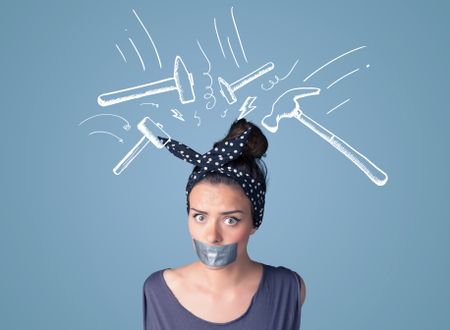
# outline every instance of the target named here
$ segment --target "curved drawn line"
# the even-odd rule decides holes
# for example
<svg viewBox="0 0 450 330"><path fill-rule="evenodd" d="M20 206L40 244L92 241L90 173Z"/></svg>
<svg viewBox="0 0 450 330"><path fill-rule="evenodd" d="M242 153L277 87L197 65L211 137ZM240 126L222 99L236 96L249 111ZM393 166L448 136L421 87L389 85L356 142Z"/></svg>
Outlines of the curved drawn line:
<svg viewBox="0 0 450 330"><path fill-rule="evenodd" d="M159 106L160 105L152 102L148 102L146 103L140 103L140 106L145 105L151 105L156 107L157 109Z"/></svg>
<svg viewBox="0 0 450 330"><path fill-rule="evenodd" d="M117 117L121 119L126 122L126 123L127 124L122 127L126 130L129 130L131 127L129 122L124 118L118 115L112 114L98 114L93 116L92 116L86 119L79 123L79 126L83 124L89 120L96 117L103 116L110 116Z"/></svg>
<svg viewBox="0 0 450 330"><path fill-rule="evenodd" d="M123 53L117 43L115 45L117 49L121 55L123 59L125 62L126 64L127 62L127 61Z"/></svg>
<svg viewBox="0 0 450 330"><path fill-rule="evenodd" d="M145 70L145 65L141 56L136 46L131 38L128 38L139 58L143 69L144 72Z"/></svg>
<svg viewBox="0 0 450 330"><path fill-rule="evenodd" d="M326 113L327 115L336 109L340 107L349 101L350 101L350 98L348 98L348 99L342 102L336 106L332 109L330 110Z"/></svg>
<svg viewBox="0 0 450 330"><path fill-rule="evenodd" d="M223 114L221 116L222 118L226 118L225 117L227 113L228 109L225 109Z"/></svg>
<svg viewBox="0 0 450 330"><path fill-rule="evenodd" d="M198 126L199 127L201 123L201 119L198 115L197 117L197 111L195 111L194 116L194 118L198 119L197 127Z"/></svg>
<svg viewBox="0 0 450 330"><path fill-rule="evenodd" d="M205 106L207 110L210 110L214 108L216 104L216 99L214 95L212 93L213 91L211 87L211 92L205 93L203 96L204 99L207 100L211 99L213 100L208 102L207 102L206 106ZM211 102L214 104L210 105Z"/></svg>
<svg viewBox="0 0 450 330"><path fill-rule="evenodd" d="M202 74L209 77L210 81L210 85L204 88L207 90L211 90L210 91L209 93L205 93L202 97L206 100L213 98L213 104L210 108L210 102L207 102L206 107L209 110L215 107L216 101L216 99L214 95L213 96L214 91L212 87L213 81L211 74L210 76L211 64L208 58L200 44L198 40L197 39L197 43L208 64L208 70L207 72L203 72Z"/></svg>
<svg viewBox="0 0 450 330"><path fill-rule="evenodd" d="M95 134L106 134L110 135L114 137L118 140L118 142L122 143L124 142L123 139L112 133L107 131L91 131L93 132L89 133L89 136Z"/></svg>
<svg viewBox="0 0 450 330"><path fill-rule="evenodd" d="M244 58L246 62L247 64L248 62L243 46L241 41L239 32L235 21L233 9L235 8L231 7L231 14L233 22L235 29L239 42L241 50L243 54Z"/></svg>
<svg viewBox="0 0 450 330"><path fill-rule="evenodd" d="M356 69L350 72L339 78L333 82L328 86L327 85L327 89L328 89L346 77L360 70L359 69L359 68Z"/></svg>
<svg viewBox="0 0 450 330"><path fill-rule="evenodd" d="M223 48L218 32L217 28L216 19L215 17L214 19L214 23L216 35L218 40L219 44L220 47L224 58L226 59L226 56L224 51Z"/></svg>
<svg viewBox="0 0 450 330"><path fill-rule="evenodd" d="M233 57L236 65L239 69L239 65L236 58L233 50L231 46L229 37L227 37L228 44Z"/></svg>
<svg viewBox="0 0 450 330"><path fill-rule="evenodd" d="M275 75L276 81L274 82L273 80L269 79L269 84L270 82L271 86L267 88L262 85L265 83L261 83L260 87L265 91L268 91L272 89L279 81L279 79L277 75Z"/></svg>
<svg viewBox="0 0 450 330"><path fill-rule="evenodd" d="M155 52L159 63L159 67L162 68L162 64L160 59L158 51L149 32L134 9L132 9L133 12L141 25L146 33L149 39L150 40Z"/></svg>
<svg viewBox="0 0 450 330"><path fill-rule="evenodd" d="M342 57L358 50L366 47L367 46L362 46L351 50L347 52L342 54L328 62L316 70L304 79L303 82L305 82L311 77L319 71L325 67L338 59Z"/></svg>
<svg viewBox="0 0 450 330"><path fill-rule="evenodd" d="M273 77L277 80L275 82L271 80L268 82L272 84L269 88L265 88L263 85L263 83L260 85L262 89L266 91L270 90L280 81L284 80L290 75L297 64L299 60L298 58L297 60L293 65L290 70L284 77L280 78L276 75Z"/></svg>
<svg viewBox="0 0 450 330"><path fill-rule="evenodd" d="M285 79L290 75L297 64L298 64L299 60L298 58L295 63L293 65L290 70L284 77L279 79L281 81Z"/></svg>

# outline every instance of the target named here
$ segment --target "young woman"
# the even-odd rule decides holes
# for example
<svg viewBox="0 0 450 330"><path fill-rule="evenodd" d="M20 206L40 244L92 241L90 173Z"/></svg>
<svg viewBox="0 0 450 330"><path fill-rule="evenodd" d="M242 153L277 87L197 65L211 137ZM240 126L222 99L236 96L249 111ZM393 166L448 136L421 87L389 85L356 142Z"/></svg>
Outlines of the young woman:
<svg viewBox="0 0 450 330"><path fill-rule="evenodd" d="M174 329L187 330L219 329L260 330L296 330L300 328L301 308L304 302L306 293L304 281L296 272L282 266L276 267L252 260L247 253L248 240L257 230L262 223L266 188L266 169L261 157L265 155L268 145L267 139L256 125L242 119L232 124L226 138L214 144L211 150L202 155L174 140L165 145L174 155L195 165L186 187L189 232L193 242L193 248L200 260L178 268L159 270L148 277L143 286L144 330Z"/></svg>

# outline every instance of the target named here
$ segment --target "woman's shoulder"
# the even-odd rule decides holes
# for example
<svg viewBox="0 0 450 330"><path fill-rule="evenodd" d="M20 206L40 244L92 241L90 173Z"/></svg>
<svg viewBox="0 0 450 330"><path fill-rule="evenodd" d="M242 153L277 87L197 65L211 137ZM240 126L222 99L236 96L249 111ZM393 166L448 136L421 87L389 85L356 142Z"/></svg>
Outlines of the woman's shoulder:
<svg viewBox="0 0 450 330"><path fill-rule="evenodd" d="M144 290L149 289L155 286L156 285L160 285L161 281L160 282L160 277L161 277L163 272L167 270L167 268L163 269L161 269L154 272L147 276L147 277L144 282L143 286Z"/></svg>
<svg viewBox="0 0 450 330"><path fill-rule="evenodd" d="M306 297L306 286L302 276L296 271L290 268L285 266L281 266L265 265L269 270L272 273L279 279L282 278L286 280L291 280L293 275L295 275L296 279L297 279L299 291L301 299L302 306Z"/></svg>
<svg viewBox="0 0 450 330"><path fill-rule="evenodd" d="M269 271L270 271L279 275L282 276L282 275L287 276L292 276L292 274L294 274L298 277L297 278L301 279L301 276L294 270L288 267L284 266L277 266L266 264L264 264L265 267L269 269Z"/></svg>
<svg viewBox="0 0 450 330"><path fill-rule="evenodd" d="M149 275L144 282L144 289L154 287L155 285L160 286L165 282L167 286L168 286L172 289L180 283L186 277L186 273L188 273L189 269L188 265L183 266L176 268L164 268L156 271Z"/></svg>

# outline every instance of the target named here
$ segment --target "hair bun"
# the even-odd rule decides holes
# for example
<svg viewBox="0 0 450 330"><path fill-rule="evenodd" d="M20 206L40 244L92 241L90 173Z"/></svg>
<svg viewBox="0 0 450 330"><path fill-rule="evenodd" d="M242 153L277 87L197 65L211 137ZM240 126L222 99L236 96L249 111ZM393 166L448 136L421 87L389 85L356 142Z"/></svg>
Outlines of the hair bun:
<svg viewBox="0 0 450 330"><path fill-rule="evenodd" d="M252 128L243 151L242 157L250 157L259 159L264 156L268 148L268 143L267 139L259 127L243 118L232 123L232 124L226 137L222 141L230 140L238 136L242 133L249 128Z"/></svg>

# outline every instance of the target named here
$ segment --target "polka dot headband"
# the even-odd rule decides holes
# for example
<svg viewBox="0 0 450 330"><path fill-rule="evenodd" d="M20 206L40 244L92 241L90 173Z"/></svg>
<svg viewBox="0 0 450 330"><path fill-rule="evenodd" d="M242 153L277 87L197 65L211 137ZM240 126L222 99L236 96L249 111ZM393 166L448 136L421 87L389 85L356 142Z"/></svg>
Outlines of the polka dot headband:
<svg viewBox="0 0 450 330"><path fill-rule="evenodd" d="M263 188L263 184L244 171L235 168L228 164L232 161L242 155L245 144L249 136L251 127L235 138L217 143L214 148L204 154L200 154L187 146L177 141L172 140L167 143L168 138L158 137L165 145L168 150L177 157L196 166L195 167L188 179L186 187L186 194L188 195L194 186L206 176L210 173L220 173L235 180L240 185L252 204L253 210L253 218L254 226L258 228L262 223L265 199L265 192Z"/></svg>

